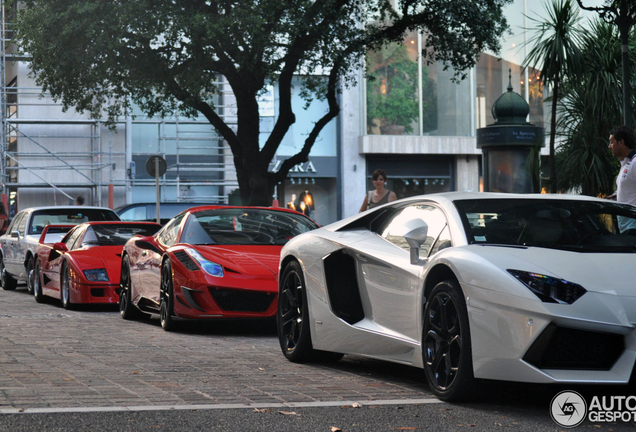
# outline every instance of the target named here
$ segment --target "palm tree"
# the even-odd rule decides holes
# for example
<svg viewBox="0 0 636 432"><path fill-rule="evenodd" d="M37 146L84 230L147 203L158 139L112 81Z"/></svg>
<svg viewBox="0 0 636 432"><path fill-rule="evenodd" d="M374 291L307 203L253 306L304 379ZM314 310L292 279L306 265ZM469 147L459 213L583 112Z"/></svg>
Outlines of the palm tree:
<svg viewBox="0 0 636 432"><path fill-rule="evenodd" d="M586 62L575 80L569 80L563 85L562 97L559 104L559 120L557 128L563 141L556 154L556 164L559 174L558 190L578 189L582 194L594 196L611 194L614 188L614 181L618 167L618 163L608 150L607 140L612 128L623 123L622 110L622 101L621 44L616 27L597 18L590 26L589 31L581 38L581 51ZM631 63L636 56L636 39L633 34L629 42Z"/></svg>
<svg viewBox="0 0 636 432"><path fill-rule="evenodd" d="M578 47L581 35L581 31L578 25L580 21L579 8L573 0L554 0L550 5L546 6L547 19L527 17L538 25L533 29L536 33L528 42L532 47L524 62L524 66L540 69L544 85L552 87L552 104L550 128L550 192L557 193L557 181L555 157L555 147L557 104L559 97L559 87L563 79L578 72L581 64L581 54Z"/></svg>

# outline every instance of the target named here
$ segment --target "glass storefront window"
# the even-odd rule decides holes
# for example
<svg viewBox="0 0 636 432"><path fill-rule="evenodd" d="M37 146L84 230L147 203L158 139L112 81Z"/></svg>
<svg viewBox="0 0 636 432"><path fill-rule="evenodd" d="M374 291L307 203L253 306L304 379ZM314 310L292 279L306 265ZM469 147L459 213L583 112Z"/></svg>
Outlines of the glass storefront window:
<svg viewBox="0 0 636 432"><path fill-rule="evenodd" d="M386 188L395 192L398 199L419 195L451 191L454 190L453 179L454 175L452 157L439 155L410 155L406 156L400 155L367 156L367 190L374 190L375 187L372 180L372 174L376 169L381 168L385 170L387 174Z"/></svg>
<svg viewBox="0 0 636 432"><path fill-rule="evenodd" d="M406 135L419 134L419 96L418 47L417 34L412 33L405 39L404 43L391 43L376 51L370 51L367 55L367 71L370 77L367 81L367 134Z"/></svg>
<svg viewBox="0 0 636 432"><path fill-rule="evenodd" d="M336 209L337 195L337 184L335 178L311 178L294 177L284 180L284 190L279 206L289 208L304 213L315 221L320 225L325 225L334 222L338 220Z"/></svg>
<svg viewBox="0 0 636 432"><path fill-rule="evenodd" d="M426 45L417 38L426 37L413 33L408 35L402 44L393 43L367 54L367 72L371 78L366 81L367 135L375 135L474 136L473 127L480 128L495 122L490 109L494 103L507 89L509 82L509 70L512 71L513 90L526 99L526 86L528 86L528 102L530 106L529 122L543 128L543 88L538 69L529 68L526 81L525 71L519 64L485 53L481 53L473 71L467 71L468 77L459 81L453 80L456 71L438 62L429 64L418 57L418 47Z"/></svg>

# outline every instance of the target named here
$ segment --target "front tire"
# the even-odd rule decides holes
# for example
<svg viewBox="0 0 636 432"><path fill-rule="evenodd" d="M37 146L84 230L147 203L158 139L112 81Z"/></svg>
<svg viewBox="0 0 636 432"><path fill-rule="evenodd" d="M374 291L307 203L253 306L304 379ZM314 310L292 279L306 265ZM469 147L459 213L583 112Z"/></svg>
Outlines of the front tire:
<svg viewBox="0 0 636 432"><path fill-rule="evenodd" d="M71 301L70 284L70 271L68 266L65 262L62 267L61 278L61 297L62 305L65 309L69 310L73 309L73 305Z"/></svg>
<svg viewBox="0 0 636 432"><path fill-rule="evenodd" d="M34 288L33 289L34 279L33 281L34 275L34 260L33 258L29 258L27 262L26 268L27 280L27 291L29 294L33 294Z"/></svg>
<svg viewBox="0 0 636 432"><path fill-rule="evenodd" d="M307 300L306 287L301 267L298 262L293 261L286 266L283 273L282 282L279 289L278 304L276 319L279 342L283 353L287 359L293 362L322 361L337 361L342 358L342 354L323 351L313 350L309 325L310 321Z"/></svg>
<svg viewBox="0 0 636 432"><path fill-rule="evenodd" d="M42 289L39 263L36 262L34 269L33 290L34 297L37 303L44 303L44 297Z"/></svg>
<svg viewBox="0 0 636 432"><path fill-rule="evenodd" d="M472 360L470 331L466 303L458 283L452 279L438 283L431 293L426 304L422 336L422 347L425 376L429 386L439 399L446 401L459 401L468 399L473 391L474 379Z"/></svg>
<svg viewBox="0 0 636 432"><path fill-rule="evenodd" d="M7 290L8 291L16 289L17 285L17 280L12 277L12 276L8 274L4 265L4 258L0 256L0 282L2 285L3 290Z"/></svg>
<svg viewBox="0 0 636 432"><path fill-rule="evenodd" d="M166 259L162 265L160 312L160 321L162 328L166 331L172 331L176 329L176 324L173 316L174 314L174 301L173 278L170 260Z"/></svg>

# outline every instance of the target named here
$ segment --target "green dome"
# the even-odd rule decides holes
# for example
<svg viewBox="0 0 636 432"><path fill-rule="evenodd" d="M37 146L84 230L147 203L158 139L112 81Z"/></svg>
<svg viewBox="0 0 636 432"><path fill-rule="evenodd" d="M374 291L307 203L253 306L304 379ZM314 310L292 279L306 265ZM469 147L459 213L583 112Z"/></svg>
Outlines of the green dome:
<svg viewBox="0 0 636 432"><path fill-rule="evenodd" d="M509 85L506 93L502 94L492 106L492 114L495 120L495 124L528 124L526 118L529 112L529 106L522 96L514 92L511 83L511 72L509 69Z"/></svg>

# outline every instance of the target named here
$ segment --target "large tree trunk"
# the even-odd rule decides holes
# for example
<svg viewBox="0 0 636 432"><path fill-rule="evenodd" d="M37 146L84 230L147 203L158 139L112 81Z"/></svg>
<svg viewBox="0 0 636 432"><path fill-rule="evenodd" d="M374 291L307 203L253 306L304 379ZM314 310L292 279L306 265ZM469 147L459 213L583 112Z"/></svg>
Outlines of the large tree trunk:
<svg viewBox="0 0 636 432"><path fill-rule="evenodd" d="M269 178L270 176L266 170L265 171L237 169L237 175L240 189L241 205L260 206L268 207L272 205L273 195L274 188L270 184Z"/></svg>

